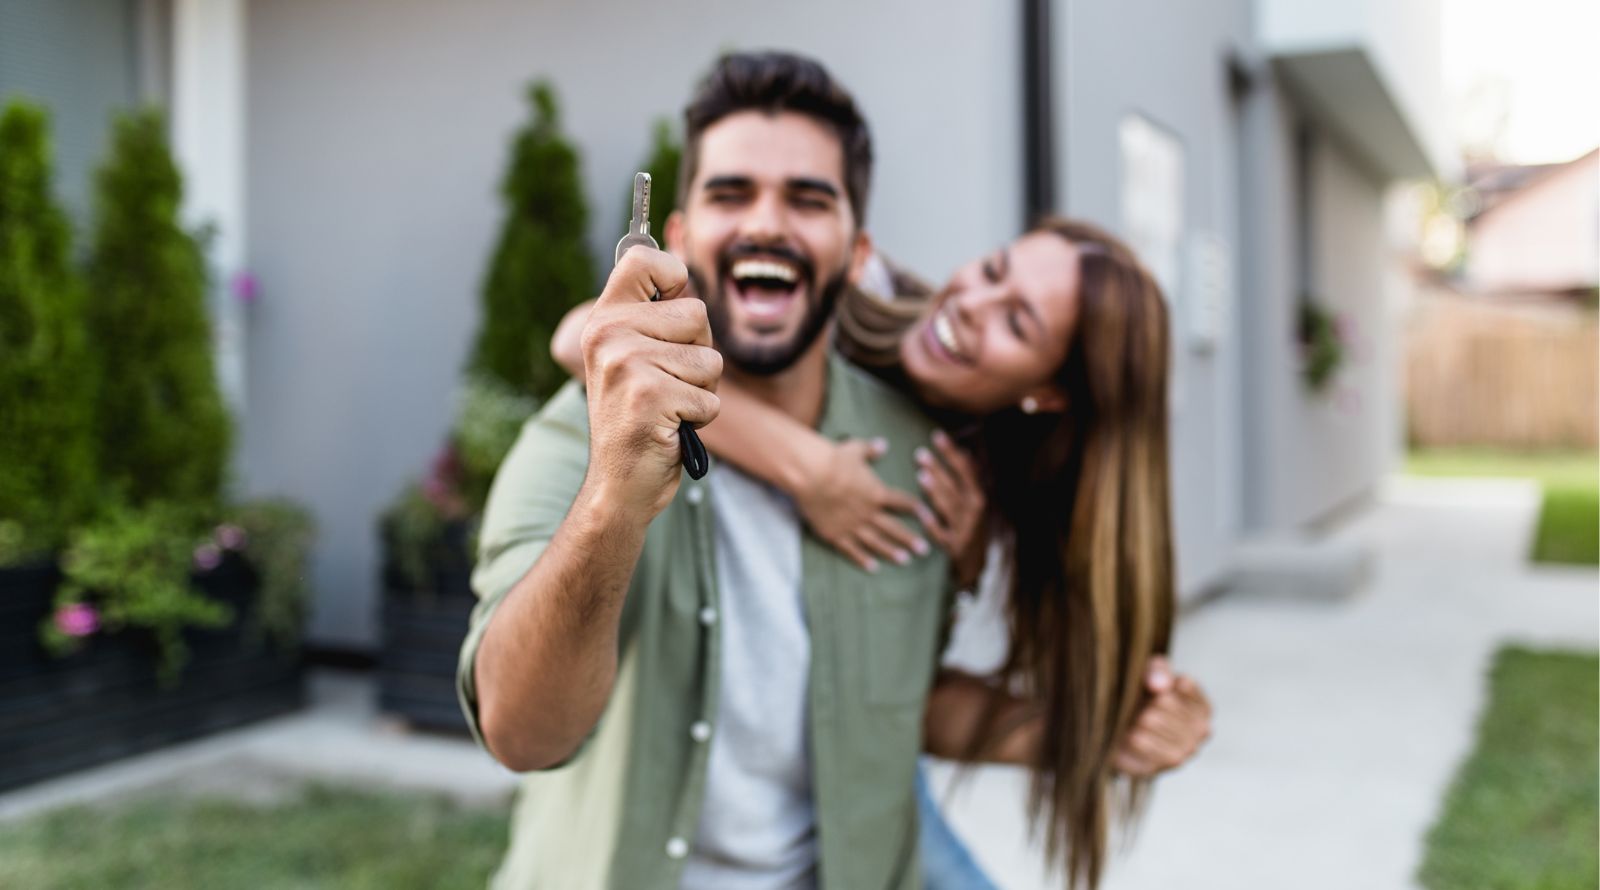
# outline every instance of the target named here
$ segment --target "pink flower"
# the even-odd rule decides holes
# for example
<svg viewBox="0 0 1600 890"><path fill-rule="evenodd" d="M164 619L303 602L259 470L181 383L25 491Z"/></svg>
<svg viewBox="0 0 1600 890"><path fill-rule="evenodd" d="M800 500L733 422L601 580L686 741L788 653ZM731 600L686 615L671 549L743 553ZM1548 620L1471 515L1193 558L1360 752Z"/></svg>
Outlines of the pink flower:
<svg viewBox="0 0 1600 890"><path fill-rule="evenodd" d="M214 539L224 550L239 551L244 547L247 539L246 533L240 526L233 524L222 524L215 529Z"/></svg>
<svg viewBox="0 0 1600 890"><path fill-rule="evenodd" d="M209 571L216 568L222 561L222 551L214 544L207 542L195 548L193 556L193 564L198 571Z"/></svg>
<svg viewBox="0 0 1600 890"><path fill-rule="evenodd" d="M258 294L258 286L257 281L253 275L246 271L240 271L234 275L231 284L232 293L239 302L248 305L256 301Z"/></svg>
<svg viewBox="0 0 1600 890"><path fill-rule="evenodd" d="M91 635L99 629L99 617L97 611L90 605L83 603L74 603L58 607L54 615L55 626L63 635L80 638Z"/></svg>

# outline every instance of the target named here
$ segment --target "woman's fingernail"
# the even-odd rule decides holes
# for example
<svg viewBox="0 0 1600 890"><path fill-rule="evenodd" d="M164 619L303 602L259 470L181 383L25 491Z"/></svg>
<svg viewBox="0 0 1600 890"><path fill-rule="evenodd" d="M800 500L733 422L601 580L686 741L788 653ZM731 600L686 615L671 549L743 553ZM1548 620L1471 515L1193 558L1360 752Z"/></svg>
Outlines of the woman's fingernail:
<svg viewBox="0 0 1600 890"><path fill-rule="evenodd" d="M878 564L876 560L868 559L865 565L865 570L869 573L876 573L878 570Z"/></svg>
<svg viewBox="0 0 1600 890"><path fill-rule="evenodd" d="M918 462L925 463L931 460L931 454L927 449L919 445L915 450L914 454L915 458Z"/></svg>
<svg viewBox="0 0 1600 890"><path fill-rule="evenodd" d="M925 556L929 551L929 545L926 540L919 538L913 540L912 548L920 556Z"/></svg>
<svg viewBox="0 0 1600 890"><path fill-rule="evenodd" d="M941 430L935 430L932 435L933 440L937 443L943 445L949 443L949 437Z"/></svg>
<svg viewBox="0 0 1600 890"><path fill-rule="evenodd" d="M880 437L872 440L872 447L875 452L880 455L886 453L889 447L887 440Z"/></svg>
<svg viewBox="0 0 1600 890"><path fill-rule="evenodd" d="M911 556L906 550L897 550L894 555L895 562L903 566L909 563Z"/></svg>
<svg viewBox="0 0 1600 890"><path fill-rule="evenodd" d="M931 487L933 483L931 474L925 470L919 470L917 477L918 481L925 487Z"/></svg>

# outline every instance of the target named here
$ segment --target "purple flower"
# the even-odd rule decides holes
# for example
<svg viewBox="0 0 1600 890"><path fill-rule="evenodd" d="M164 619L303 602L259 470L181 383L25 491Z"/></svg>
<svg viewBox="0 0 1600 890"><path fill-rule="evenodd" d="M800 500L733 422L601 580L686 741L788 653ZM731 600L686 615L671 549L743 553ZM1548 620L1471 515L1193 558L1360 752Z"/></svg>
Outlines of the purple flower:
<svg viewBox="0 0 1600 890"><path fill-rule="evenodd" d="M55 627L66 636L79 638L91 635L99 629L99 617L97 611L90 605L83 603L74 603L58 607L54 615Z"/></svg>
<svg viewBox="0 0 1600 890"><path fill-rule="evenodd" d="M239 551L245 546L247 538L245 531L239 526L231 523L219 525L214 531L214 540L224 549L232 551Z"/></svg>
<svg viewBox="0 0 1600 890"><path fill-rule="evenodd" d="M231 284L231 289L234 296L239 302L247 305L254 303L258 295L258 283L254 276L246 271L240 271L234 275Z"/></svg>
<svg viewBox="0 0 1600 890"><path fill-rule="evenodd" d="M216 568L222 561L222 551L214 544L207 542L195 548L193 556L193 564L198 571L209 571Z"/></svg>

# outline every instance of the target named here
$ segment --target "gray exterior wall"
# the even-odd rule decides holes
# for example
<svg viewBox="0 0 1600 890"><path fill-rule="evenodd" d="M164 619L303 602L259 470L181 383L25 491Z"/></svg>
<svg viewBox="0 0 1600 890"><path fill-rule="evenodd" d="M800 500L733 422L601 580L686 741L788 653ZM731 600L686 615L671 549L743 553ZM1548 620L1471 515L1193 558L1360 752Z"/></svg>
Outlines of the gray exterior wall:
<svg viewBox="0 0 1600 890"><path fill-rule="evenodd" d="M1184 211L1186 238L1215 236L1231 248L1237 282L1240 222L1238 125L1229 87L1227 63L1231 53L1248 53L1251 35L1250 4L1244 0L1213 0L1203 3L1166 3L1155 0L1065 0L1055 21L1056 71L1061 133L1057 166L1065 183L1064 210L1122 230L1120 124L1128 114L1140 114L1178 136L1185 154ZM1228 335L1211 351L1194 349L1187 335L1188 275L1178 293L1168 294L1174 333L1171 430L1173 501L1180 592L1189 597L1223 578L1241 525L1239 340ZM1232 331L1233 309L1227 310L1222 329ZM1237 294L1224 305L1238 306Z"/></svg>
<svg viewBox="0 0 1600 890"><path fill-rule="evenodd" d="M495 193L512 131L526 116L522 87L535 75L552 77L563 100L567 130L582 147L596 258L605 260L620 235L628 178L647 150L652 119L677 114L697 77L720 49L780 46L817 55L852 89L872 122L880 164L868 224L885 251L933 278L1014 234L1021 214L1018 25L1014 4L948 4L932 15L924 2L765 4L708 1L627 5L625 30L616 4L482 0L444 4L419 0L275 0L249 4L246 120L248 264L260 282L261 298L249 311L242 473L251 492L288 494L312 506L322 528L314 564L313 642L364 647L375 643L377 573L374 517L407 479L420 474L450 423L452 394L477 315L477 288L501 213Z"/></svg>
<svg viewBox="0 0 1600 890"><path fill-rule="evenodd" d="M81 225L87 223L91 200L93 171L104 161L110 146L112 114L130 109L142 101L159 100L165 85L155 61L162 57L158 4L145 0L8 0L0 5L0 103L19 95L46 106L51 116L57 192L63 204Z"/></svg>
<svg viewBox="0 0 1600 890"><path fill-rule="evenodd" d="M1401 432L1394 337L1389 324L1397 297L1396 266L1384 249L1383 182L1348 151L1313 124L1309 177L1310 209L1298 206L1296 128L1305 120L1290 95L1275 86L1248 104L1245 123L1249 175L1245 182L1248 245L1254 254L1246 265L1245 306L1239 321L1242 341L1250 345L1244 356L1243 488L1247 534L1273 534L1300 529L1372 494L1399 452ZM1353 321L1354 348L1347 351L1345 365L1326 392L1312 395L1302 382L1296 333L1298 302L1304 279L1327 307ZM1303 274L1297 254L1300 225L1310 219L1310 271Z"/></svg>

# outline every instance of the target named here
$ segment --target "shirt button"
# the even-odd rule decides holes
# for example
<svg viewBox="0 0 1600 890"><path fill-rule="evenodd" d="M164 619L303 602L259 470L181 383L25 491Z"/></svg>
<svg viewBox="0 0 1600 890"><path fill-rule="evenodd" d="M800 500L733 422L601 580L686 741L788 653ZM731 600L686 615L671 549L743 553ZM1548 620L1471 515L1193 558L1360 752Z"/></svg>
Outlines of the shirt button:
<svg viewBox="0 0 1600 890"><path fill-rule="evenodd" d="M693 724L690 729L691 737L697 742L703 743L709 739L712 731L710 725L704 721L698 721Z"/></svg>
<svg viewBox="0 0 1600 890"><path fill-rule="evenodd" d="M706 606L701 609L699 613L699 620L701 624L708 627L712 625L716 622L717 616L716 610L710 606Z"/></svg>
<svg viewBox="0 0 1600 890"><path fill-rule="evenodd" d="M682 859L688 854L688 844L682 837L674 837L669 839L666 845L665 850L668 857L674 859Z"/></svg>
<svg viewBox="0 0 1600 890"><path fill-rule="evenodd" d="M698 485L691 485L686 495L688 502L692 505L698 505L704 500L704 491L702 487Z"/></svg>

